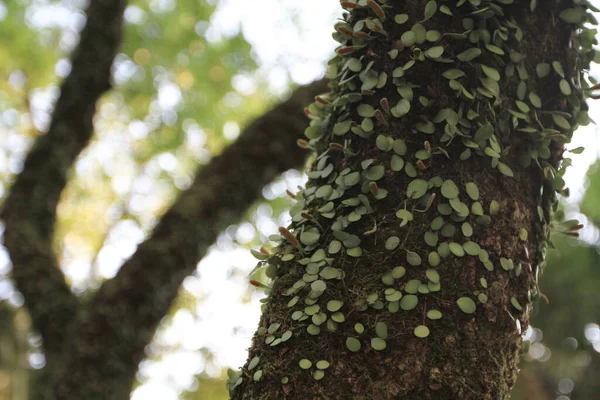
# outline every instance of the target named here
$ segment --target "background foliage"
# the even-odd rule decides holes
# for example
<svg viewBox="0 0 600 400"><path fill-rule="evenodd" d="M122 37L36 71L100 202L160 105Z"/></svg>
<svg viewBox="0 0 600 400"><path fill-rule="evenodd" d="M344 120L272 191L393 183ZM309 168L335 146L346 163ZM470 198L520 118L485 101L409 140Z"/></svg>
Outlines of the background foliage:
<svg viewBox="0 0 600 400"><path fill-rule="evenodd" d="M252 7L237 0L163 0L133 1L126 10L126 37L113 67L115 89L102 99L95 121L96 133L91 144L78 159L60 203L55 248L73 290L85 298L106 279L110 279L148 233L179 192L190 185L194 172L235 139L243 126L289 92L290 84L306 82L320 74L334 41L324 41L339 8L335 0L309 2L303 9L294 1L256 1ZM264 200L249 210L246 221L223 232L208 256L199 263L196 273L185 280L178 301L164 320L140 368L133 399L226 399L224 368L241 366L259 315L259 293L248 287L248 275L254 264L246 248L259 246L281 225L286 225L288 201L284 190L292 190L304 180L301 174L292 170L263 189ZM525 357L514 399L592 399L600 388L600 232L600 160L593 163L600 147L595 126L576 134L576 140L588 147L583 156L573 156L577 172L571 174L572 198L562 206L567 217L588 220L579 240L557 234L540 287L550 302L537 305L532 326L524 335L531 345ZM61 78L70 72L68 57L85 22L84 0L0 1L0 204L34 139L45 132ZM4 248L0 244L0 399L26 399L28 374L44 366L39 337L30 330L21 295L15 291L10 278L10 264ZM264 17L267 34L256 31L251 10ZM584 183L580 178L587 162L592 163Z"/></svg>

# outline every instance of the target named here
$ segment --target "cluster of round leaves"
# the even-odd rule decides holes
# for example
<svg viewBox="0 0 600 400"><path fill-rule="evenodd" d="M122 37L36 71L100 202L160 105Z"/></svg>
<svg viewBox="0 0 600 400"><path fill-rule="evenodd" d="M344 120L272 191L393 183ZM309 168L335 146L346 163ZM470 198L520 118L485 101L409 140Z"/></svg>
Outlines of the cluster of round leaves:
<svg viewBox="0 0 600 400"><path fill-rule="evenodd" d="M305 267L305 274L283 293L292 297L287 306L294 309L303 299L305 307L291 313L292 320L300 322L310 319L306 332L318 336L323 325L332 332L345 320L343 301L334 299L320 306L319 299L330 283L344 278L344 271L334 266L334 258L343 248L349 257L362 257L361 236L344 231L348 226L375 212L370 202L384 199L388 192L381 185L388 173L402 171L412 179L406 189L406 203L396 214L402 228L410 224L416 213L426 211L435 204L438 213L423 238L426 245L435 249L427 255L427 282L414 279L405 282L404 293L393 287L384 288L382 293L373 293L352 305L360 310L385 308L384 298L391 313L416 309L419 295L441 290L440 277L435 268L447 257L477 256L488 272L495 268L487 252L472 240L475 225L487 226L500 211L500 204L492 199L486 214L476 182L460 184L437 176L427 181L420 178L419 170L436 154L450 157L441 144L459 143L464 146L459 161L467 161L473 154L489 158L491 167L510 178L515 174L505 161L511 149L505 141L511 131L523 132L529 140L527 150L517 156L521 167L540 166L556 191L563 190L564 167L558 170L549 163L551 140L568 141L574 125L587 119L585 112L577 103L576 76L569 77L559 61L540 62L535 68L536 79L519 47L524 34L515 22L503 17L502 5L512 4L514 0L459 0L453 8L434 0L425 3L423 20L412 22L407 14L388 15L390 8L381 0L351 0L342 3L349 10L356 8L369 9L369 15L357 21L346 15L346 21L336 24L334 37L343 44L337 51L338 58L329 64L327 76L334 81L334 92L320 96L306 109L313 120L306 132L309 142L301 141L303 147L316 148L317 142L329 142L329 146L320 152L309 176L312 184L296 196L297 202L290 211L295 228L295 235L286 230L277 239L284 240L275 256L254 253L275 277L284 264L292 261ZM418 62L426 61L452 65L442 74L458 98L457 107L441 109L434 115L426 112L430 102L418 84L409 81L411 70ZM401 45L390 49L386 56L397 63L392 70L375 71L375 60L368 61L369 42L375 39L386 41L389 36L383 27L391 23L407 28L401 36ZM391 154L389 167L374 159L363 160L338 171L329 153L340 150L348 160L357 155L351 143L368 139L379 130L375 140L376 149ZM401 121L415 106L422 112L421 121L411 126L413 133L425 135L423 148L414 149L403 140L384 134L392 120ZM573 106L573 113L547 109L533 88L550 75L559 76L559 90ZM441 32L426 29L426 22L437 14L442 18L454 18L454 9L471 5L472 11L462 22L464 32ZM387 347L387 324L378 321L370 338L370 347L380 352ZM366 331L363 324L355 323L355 336L346 337L346 349L355 353L363 347L359 338ZM320 247L324 230L317 221L316 215L332 220L333 237L326 249ZM278 327L264 329L265 343L275 346L291 337L291 330L279 336L275 335ZM406 274L406 267L399 266L382 276L382 284L392 286ZM587 20L580 8L561 13L560 18L568 23L581 24ZM477 305L471 297L465 296L456 300L457 307L466 314L476 313ZM373 100L378 89L389 88L390 82L397 88L399 99L380 98L377 105ZM501 267L518 277L522 267L509 259L500 258ZM520 80L515 93L504 93L500 83L503 78ZM383 243L387 251L394 251L402 247L400 236L392 235ZM404 249L408 265L421 266L424 260L414 251ZM425 339L431 332L426 325L414 327L414 335ZM442 318L441 311L433 309L426 312L430 321ZM478 289L474 294L481 303L487 302L487 295ZM462 244L452 240L459 230L466 239ZM517 311L524 309L514 296L510 302ZM313 363L303 358L299 367L309 369ZM519 234L521 240L528 241L528 232L523 227ZM540 225L548 224L539 205ZM321 379L325 372L317 366L315 379ZM375 221L372 229L363 233L367 237L378 229ZM478 77L478 85L466 78L474 74ZM361 193L350 198L346 193L358 189ZM507 109L503 99L516 99ZM481 289L487 289L487 279L481 278ZM256 371L254 380L263 376ZM308 292L301 300L300 291ZM432 148L430 141L440 145Z"/></svg>
<svg viewBox="0 0 600 400"><path fill-rule="evenodd" d="M316 368L312 373L313 378L316 380L322 380L325 375L325 370L330 367L329 361L325 360L318 360L314 365ZM304 370L310 370L313 366L313 364L310 360L306 359L301 359L299 362L299 367ZM282 384L283 383L287 383L287 379L286 382L282 380Z"/></svg>

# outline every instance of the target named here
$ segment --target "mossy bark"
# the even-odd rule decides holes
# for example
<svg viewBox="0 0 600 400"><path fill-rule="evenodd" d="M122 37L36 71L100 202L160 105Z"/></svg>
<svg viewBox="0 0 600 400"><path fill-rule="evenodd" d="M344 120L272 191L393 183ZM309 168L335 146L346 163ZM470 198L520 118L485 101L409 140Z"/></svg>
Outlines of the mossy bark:
<svg viewBox="0 0 600 400"><path fill-rule="evenodd" d="M557 0L535 6L532 1L368 1L341 2L348 10L343 23L337 23L335 36L342 44L329 68L332 89L309 108L315 120L306 133L316 153L306 189L295 195L299 203L290 210L294 221L281 231L281 244L269 255L259 256L273 280L245 367L230 377L231 399L507 399L516 380L522 334L528 325L532 302L539 296L537 277L544 262L547 234L557 190L562 192L560 159L573 129L585 115L580 76L584 61L574 31L577 23L563 11L575 6L571 1Z"/></svg>

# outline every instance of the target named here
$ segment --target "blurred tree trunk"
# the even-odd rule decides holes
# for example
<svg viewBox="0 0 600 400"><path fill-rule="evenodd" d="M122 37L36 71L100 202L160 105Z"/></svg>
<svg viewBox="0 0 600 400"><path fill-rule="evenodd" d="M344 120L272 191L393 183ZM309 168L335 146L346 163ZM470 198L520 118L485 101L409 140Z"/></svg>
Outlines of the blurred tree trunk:
<svg viewBox="0 0 600 400"><path fill-rule="evenodd" d="M592 58L593 33L583 30L578 37L574 32L584 21L595 22L586 13L586 2L564 0L546 1L536 7L536 1L480 0L447 1L342 1L348 12L333 34L342 43L328 69L334 91L319 98L309 109L314 119L307 131L307 146L317 150L306 188L297 194L290 227L280 229L282 241L273 253L256 254L273 281L245 368L231 376L229 384L233 399L507 399L516 380L522 332L528 325L533 300L539 296L537 276L544 263L546 242L557 192L564 193L562 154L574 128L587 120L581 72Z"/></svg>
<svg viewBox="0 0 600 400"><path fill-rule="evenodd" d="M28 345L27 340L27 335L30 328L30 320L25 310L21 309L13 309L8 307L6 303L0 303L0 341L0 400L27 400L29 389L29 370L27 356Z"/></svg>

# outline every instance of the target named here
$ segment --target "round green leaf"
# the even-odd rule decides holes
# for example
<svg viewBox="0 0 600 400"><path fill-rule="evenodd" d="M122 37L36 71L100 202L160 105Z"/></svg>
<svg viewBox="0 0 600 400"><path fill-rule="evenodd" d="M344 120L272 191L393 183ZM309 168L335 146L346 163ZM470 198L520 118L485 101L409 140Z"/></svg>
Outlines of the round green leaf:
<svg viewBox="0 0 600 400"><path fill-rule="evenodd" d="M466 75L465 72L459 69L450 69L445 71L442 75L445 79L453 80L457 79Z"/></svg>
<svg viewBox="0 0 600 400"><path fill-rule="evenodd" d="M408 31L401 35L401 40L403 43L405 47L409 47L415 44L416 38L416 37L415 33L411 31Z"/></svg>
<svg viewBox="0 0 600 400"><path fill-rule="evenodd" d="M344 176L344 182L345 186L350 187L355 185L359 183L360 181L360 172L352 172Z"/></svg>
<svg viewBox="0 0 600 400"><path fill-rule="evenodd" d="M469 222L464 222L461 227L461 230L464 236L469 237L471 237L473 233L473 229Z"/></svg>
<svg viewBox="0 0 600 400"><path fill-rule="evenodd" d="M403 310L408 311L412 310L416 307L418 303L418 297L414 295L410 294L405 296L400 300L400 306Z"/></svg>
<svg viewBox="0 0 600 400"><path fill-rule="evenodd" d="M383 322L378 322L375 327L375 330L378 337L382 339L387 339L388 333L387 324L386 324Z"/></svg>
<svg viewBox="0 0 600 400"><path fill-rule="evenodd" d="M517 310L522 311L522 307L518 300L513 296L511 299L511 303Z"/></svg>
<svg viewBox="0 0 600 400"><path fill-rule="evenodd" d="M375 181L380 179L384 176L385 172L385 167L382 165L378 165L376 166L370 167L366 172L366 178L372 181Z"/></svg>
<svg viewBox="0 0 600 400"><path fill-rule="evenodd" d="M345 321L345 315L342 313L338 311L331 315L331 319L336 322L341 323Z"/></svg>
<svg viewBox="0 0 600 400"><path fill-rule="evenodd" d="M331 312L335 312L337 311L343 306L343 302L338 300L330 300L327 304L327 310Z"/></svg>
<svg viewBox="0 0 600 400"><path fill-rule="evenodd" d="M347 121L340 122L335 124L333 128L333 133L336 135L343 135L349 131L351 127L351 120L345 120Z"/></svg>
<svg viewBox="0 0 600 400"><path fill-rule="evenodd" d="M483 215L484 214L483 207L480 202L474 202L471 207L471 210L472 214L479 216Z"/></svg>
<svg viewBox="0 0 600 400"><path fill-rule="evenodd" d="M384 350L387 346L386 341L380 338L372 338L371 341L371 347L375 350L379 351Z"/></svg>
<svg viewBox="0 0 600 400"><path fill-rule="evenodd" d="M418 325L414 330L415 337L416 336L420 338L425 338L430 335L430 331L428 327L423 325Z"/></svg>
<svg viewBox="0 0 600 400"><path fill-rule="evenodd" d="M386 272L388 273L383 274L381 279L383 284L390 286L394 284L394 279L391 272Z"/></svg>
<svg viewBox="0 0 600 400"><path fill-rule="evenodd" d="M435 59L440 58L444 51L444 47L442 46L435 46L431 48L430 48L425 52L426 56L431 57L429 58Z"/></svg>
<svg viewBox="0 0 600 400"><path fill-rule="evenodd" d="M415 33L415 41L417 44L421 44L425 42L426 38L426 31L425 27L421 24L420 23L416 23L411 29L411 31ZM414 65L414 60L410 60L407 64L412 62ZM408 69L405 64L405 69Z"/></svg>
<svg viewBox="0 0 600 400"><path fill-rule="evenodd" d="M473 256L477 256L481 250L479 245L473 241L469 241L463 244L463 248L467 254Z"/></svg>
<svg viewBox="0 0 600 400"><path fill-rule="evenodd" d="M442 318L442 313L438 310L437 310L434 309L427 312L427 317L432 320L437 320Z"/></svg>
<svg viewBox="0 0 600 400"><path fill-rule="evenodd" d="M391 236L386 240L385 245L386 250L391 250L389 251L396 249L400 243L400 241L399 237L395 236Z"/></svg>
<svg viewBox="0 0 600 400"><path fill-rule="evenodd" d="M451 253L450 251L448 242L444 242L439 245L437 251L442 258L447 258Z"/></svg>
<svg viewBox="0 0 600 400"><path fill-rule="evenodd" d="M500 55L504 55L505 54L503 50L497 46L490 44L486 44L486 49L493 53Z"/></svg>
<svg viewBox="0 0 600 400"><path fill-rule="evenodd" d="M313 378L316 380L320 380L324 377L325 373L323 370L317 370L313 372Z"/></svg>
<svg viewBox="0 0 600 400"><path fill-rule="evenodd" d="M403 158L398 155L394 154L391 159L391 169L396 172L397 172L401 171L404 166L404 162Z"/></svg>
<svg viewBox="0 0 600 400"><path fill-rule="evenodd" d="M468 297L462 297L457 300L457 304L461 310L462 311L467 314L473 314L476 310L476 305L474 301L470 298Z"/></svg>
<svg viewBox="0 0 600 400"><path fill-rule="evenodd" d="M529 99L532 105L537 108L541 108L542 107L542 103L541 99L536 93L532 92L530 92L529 95Z"/></svg>
<svg viewBox="0 0 600 400"><path fill-rule="evenodd" d="M571 88L569 84L565 79L561 79L560 83L559 84L560 89L563 95L568 96L572 93L572 92Z"/></svg>
<svg viewBox="0 0 600 400"><path fill-rule="evenodd" d="M500 204L495 200L493 200L490 202L489 213L492 217L493 216L497 215L499 213L500 209Z"/></svg>
<svg viewBox="0 0 600 400"><path fill-rule="evenodd" d="M397 154L402 156L406 154L407 152L407 147L405 141L401 139L396 139L393 144L392 147L393 151Z"/></svg>
<svg viewBox="0 0 600 400"><path fill-rule="evenodd" d="M427 181L420 179L415 179L408 184L407 191L407 196L413 199L417 199L421 197L426 193L428 189L428 185Z"/></svg>
<svg viewBox="0 0 600 400"><path fill-rule="evenodd" d="M310 324L307 328L307 332L311 335L315 336L320 334L320 327L316 325L312 324Z"/></svg>
<svg viewBox="0 0 600 400"><path fill-rule="evenodd" d="M452 199L457 197L459 193L459 190L456 184L451 180L445 180L442 185L441 188L441 192L443 196L449 199Z"/></svg>
<svg viewBox="0 0 600 400"><path fill-rule="evenodd" d="M495 69L482 64L481 65L483 71L487 76L495 81L499 81L500 79L500 73Z"/></svg>
<svg viewBox="0 0 600 400"><path fill-rule="evenodd" d="M326 290L327 286L327 285L324 281L320 280L317 280L311 283L311 289L316 292L323 292Z"/></svg>
<svg viewBox="0 0 600 400"><path fill-rule="evenodd" d="M407 22L409 18L407 14L397 14L396 16L395 14L394 21L398 24L403 24Z"/></svg>
<svg viewBox="0 0 600 400"><path fill-rule="evenodd" d="M433 30L428 30L426 34L426 40L430 42L435 42L439 40L441 36L441 34L439 31Z"/></svg>
<svg viewBox="0 0 600 400"><path fill-rule="evenodd" d="M372 106L368 104L363 103L357 106L357 114L358 112L359 116L367 118L375 116L375 110Z"/></svg>
<svg viewBox="0 0 600 400"><path fill-rule="evenodd" d="M346 340L346 347L352 352L357 352L360 350L361 346L361 344L359 340L353 337L348 337Z"/></svg>
<svg viewBox="0 0 600 400"><path fill-rule="evenodd" d="M395 267L392 271L392 275L394 279L398 279L403 277L405 275L406 271L406 269L402 266L397 266L399 267Z"/></svg>
<svg viewBox="0 0 600 400"><path fill-rule="evenodd" d="M406 283L404 290L408 293L412 294L416 294L418 291L419 286L421 285L421 281L418 279L412 279Z"/></svg>
<svg viewBox="0 0 600 400"><path fill-rule="evenodd" d="M307 369L311 368L312 364L312 363L310 360L306 359L301 359L299 362L299 366L303 369Z"/></svg>
<svg viewBox="0 0 600 400"><path fill-rule="evenodd" d="M465 252L463 248L460 244L454 242L450 242L452 243L449 243L449 248L451 252L455 255L459 257L461 257L465 255Z"/></svg>
<svg viewBox="0 0 600 400"><path fill-rule="evenodd" d="M329 245L328 249L328 253L331 254L337 254L341 249L342 245L340 241L336 240L332 240Z"/></svg>
<svg viewBox="0 0 600 400"><path fill-rule="evenodd" d="M323 370L329 368L330 364L328 361L324 360L321 360L316 363L316 367L321 370Z"/></svg>
<svg viewBox="0 0 600 400"><path fill-rule="evenodd" d="M378 135L376 139L376 146L379 150L386 151L390 150L391 147L390 142L386 136L382 135Z"/></svg>
<svg viewBox="0 0 600 400"><path fill-rule="evenodd" d="M501 162L498 162L498 166L497 167L500 172L504 175L509 176L507 177L512 177L515 175L509 166Z"/></svg>
<svg viewBox="0 0 600 400"><path fill-rule="evenodd" d="M355 331L359 334L361 334L363 333L365 329L363 324L359 323L356 323L354 326Z"/></svg>
<svg viewBox="0 0 600 400"><path fill-rule="evenodd" d="M259 370L255 372L253 376L253 380L257 382L260 381L263 375L263 370Z"/></svg>
<svg viewBox="0 0 600 400"><path fill-rule="evenodd" d="M306 230L300 234L300 241L307 246L316 244L318 241L320 237L320 233L318 231L314 230Z"/></svg>
<svg viewBox="0 0 600 400"><path fill-rule="evenodd" d="M399 291L394 290L394 292L390 294L386 294L385 299L390 302L395 302L401 299L402 297L402 293Z"/></svg>
<svg viewBox="0 0 600 400"><path fill-rule="evenodd" d="M550 73L551 69L550 64L546 63L538 63L536 67L536 72L538 76L538 77L542 78L548 76Z"/></svg>
<svg viewBox="0 0 600 400"><path fill-rule="evenodd" d="M333 267L325 267L319 274L320 277L326 280L339 278L341 275L341 270L338 269Z"/></svg>
<svg viewBox="0 0 600 400"><path fill-rule="evenodd" d="M561 115L553 113L552 116L554 122L557 126L566 130L570 130L570 125L567 119Z"/></svg>
<svg viewBox="0 0 600 400"><path fill-rule="evenodd" d="M250 371L254 369L259 363L260 359L260 357L256 356L254 357L253 357L248 366L248 371Z"/></svg>
<svg viewBox="0 0 600 400"><path fill-rule="evenodd" d="M441 261L440 256L437 252L433 251L434 252L430 252L428 256L428 262L430 266L434 267L439 265Z"/></svg>
<svg viewBox="0 0 600 400"><path fill-rule="evenodd" d="M467 62L471 61L476 58L482 53L480 49L478 48L471 48L457 55L457 57L460 61Z"/></svg>
<svg viewBox="0 0 600 400"><path fill-rule="evenodd" d="M351 248L346 251L347 254L352 257L360 257L362 254L362 249L359 247L353 247L355 248Z"/></svg>
<svg viewBox="0 0 600 400"><path fill-rule="evenodd" d="M424 234L424 239L426 244L432 247L433 247L437 246L438 240L438 235L434 232L429 231Z"/></svg>
<svg viewBox="0 0 600 400"><path fill-rule="evenodd" d="M437 2L433 0L431 0L426 4L424 13L425 15L424 21L428 20L436 13L437 9Z"/></svg>
<svg viewBox="0 0 600 400"><path fill-rule="evenodd" d="M441 232L442 236L447 237L451 237L456 233L456 229L455 225L451 223L447 223L442 227Z"/></svg>
<svg viewBox="0 0 600 400"><path fill-rule="evenodd" d="M437 230L441 229L444 224L444 220L443 217L439 216L435 218L434 218L431 223L430 226L432 230Z"/></svg>
<svg viewBox="0 0 600 400"><path fill-rule="evenodd" d="M427 271L426 269L426 276L430 281L435 283L439 283L440 278L439 274L436 270L432 269L428 269Z"/></svg>
<svg viewBox="0 0 600 400"><path fill-rule="evenodd" d="M278 330L281 325L282 324L276 323L272 323L268 328L267 333L271 334Z"/></svg>
<svg viewBox="0 0 600 400"><path fill-rule="evenodd" d="M525 228L521 228L519 234L519 238L523 241L527 241L528 237L528 232Z"/></svg>
<svg viewBox="0 0 600 400"><path fill-rule="evenodd" d="M413 266L417 266L421 264L422 261L420 256L416 253L411 251L407 251L407 253L406 258L408 263Z"/></svg>
<svg viewBox="0 0 600 400"><path fill-rule="evenodd" d="M288 340L292 337L293 334L291 330L288 330L283 333L281 338L282 342L284 342Z"/></svg>
<svg viewBox="0 0 600 400"><path fill-rule="evenodd" d="M478 200L479 198L479 190L477 186L474 182L469 182L465 184L465 185L467 193L472 200Z"/></svg>

